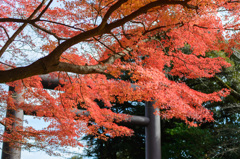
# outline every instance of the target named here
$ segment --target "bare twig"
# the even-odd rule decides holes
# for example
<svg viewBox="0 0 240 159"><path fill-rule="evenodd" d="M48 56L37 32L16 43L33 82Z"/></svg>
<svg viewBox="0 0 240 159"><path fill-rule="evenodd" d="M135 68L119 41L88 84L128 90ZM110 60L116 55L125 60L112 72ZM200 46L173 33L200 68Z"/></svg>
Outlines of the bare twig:
<svg viewBox="0 0 240 159"><path fill-rule="evenodd" d="M4 31L8 38L9 39L10 39L9 34L8 34L6 29L4 28L6 27L4 27L0 25L0 26Z"/></svg>

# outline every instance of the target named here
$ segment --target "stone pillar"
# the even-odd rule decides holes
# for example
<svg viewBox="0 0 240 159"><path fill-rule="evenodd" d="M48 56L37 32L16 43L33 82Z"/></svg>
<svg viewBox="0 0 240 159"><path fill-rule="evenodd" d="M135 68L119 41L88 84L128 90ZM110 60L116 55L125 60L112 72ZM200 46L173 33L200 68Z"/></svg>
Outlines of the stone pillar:
<svg viewBox="0 0 240 159"><path fill-rule="evenodd" d="M9 142L3 142L2 153L2 159L21 159L21 147L17 148L10 147L10 146ZM7 109L6 116L7 117L13 117L20 120L16 123L13 123L13 128L19 126L23 126L23 119L24 113L22 109L18 109L14 110L10 109ZM23 92L19 94L18 94L15 92L13 87L9 87L9 91L11 91L13 92L12 96L15 100L16 106L21 103L24 102L22 95ZM10 133L10 131L6 128L5 127L5 132L8 133Z"/></svg>
<svg viewBox="0 0 240 159"><path fill-rule="evenodd" d="M145 111L145 116L149 118L150 120L149 124L145 127L145 152L146 150L145 157L147 159L161 159L161 128L160 117L161 116L157 115L152 114L156 111L159 111L159 109L154 109L153 104L155 102L146 102Z"/></svg>

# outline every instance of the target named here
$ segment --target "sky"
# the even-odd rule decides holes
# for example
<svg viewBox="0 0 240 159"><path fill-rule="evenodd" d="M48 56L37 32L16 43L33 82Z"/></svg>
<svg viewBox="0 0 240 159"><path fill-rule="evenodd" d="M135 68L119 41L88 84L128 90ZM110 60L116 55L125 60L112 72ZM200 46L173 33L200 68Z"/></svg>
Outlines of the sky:
<svg viewBox="0 0 240 159"><path fill-rule="evenodd" d="M21 159L43 159L41 158L50 159L63 159L67 157L68 158L70 158L75 155L73 154L63 154L63 157L55 156L57 157L51 156L50 156L46 153L44 151L34 150L30 151L30 152L26 150L23 150ZM44 120L37 119L31 116L25 115L24 118L25 119L28 121L28 124L23 124L26 126L32 126L32 127L37 129L41 129L48 126L48 123L43 121ZM80 149L80 147L78 148L69 148L69 151L72 151L76 153L83 153L83 148Z"/></svg>

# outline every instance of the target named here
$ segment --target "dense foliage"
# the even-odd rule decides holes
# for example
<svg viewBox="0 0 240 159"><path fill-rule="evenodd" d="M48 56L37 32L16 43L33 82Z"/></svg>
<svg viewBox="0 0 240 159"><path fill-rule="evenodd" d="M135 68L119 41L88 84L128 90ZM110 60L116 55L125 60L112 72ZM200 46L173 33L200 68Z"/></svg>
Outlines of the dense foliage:
<svg viewBox="0 0 240 159"><path fill-rule="evenodd" d="M205 53L210 50L223 50L230 56L233 49L237 50L239 41L239 26L238 21L240 9L239 1L220 0L216 1L212 0L201 1L197 0L98 0L93 1L85 0L20 0L16 1L8 0L2 0L0 14L0 82L15 87L15 92L21 96L22 102L18 102L14 99L15 94L9 93L1 87L0 94L1 110L0 123L7 129L6 133L1 133L1 140L19 145L24 145L29 148L34 147L54 149L63 146L77 146L81 145L78 139L84 134L88 134L102 138L133 135L133 131L125 126L120 126L115 123L129 118L121 112L117 114L111 110L115 103L122 103L130 101L148 101L155 100L154 108L161 108L161 118L166 119L178 118L191 126L196 126L201 123L213 121L213 114L203 106L204 103L219 101L234 90L222 88L217 91L204 93L193 89L187 85L185 79L209 78L213 77L223 69L230 66L223 57L208 58ZM6 104L9 110L14 111L22 110L28 114L34 114L50 122L49 126L41 130L37 130L29 126L23 127L20 120L12 116L5 117ZM50 78L58 78L61 84L52 92L43 89L40 75L48 74ZM88 116L76 114L75 110L80 107L88 111ZM191 46L191 51L188 55L181 50L186 44ZM131 80L121 80L121 76L127 73ZM96 101L102 101L106 107L101 109ZM182 80L170 79L176 77ZM220 17L219 12L225 13ZM229 40L226 45L225 37ZM115 79L108 79L112 75ZM35 140L34 144L30 141Z"/></svg>
<svg viewBox="0 0 240 159"><path fill-rule="evenodd" d="M229 59L224 52L218 52L212 51L207 53L207 57L212 57L220 56L226 59L232 66L224 70L213 78L189 79L185 79L187 85L196 90L207 93L219 90L226 87L234 91L227 97L223 98L223 102L216 102L212 103L208 102L203 105L210 109L214 114L215 122L205 123L198 127L189 127L181 121L176 119L167 120L161 119L162 147L162 158L182 159L187 158L205 159L209 158L220 159L235 159L239 158L240 135L239 130L239 115L240 101L239 99L240 91L239 87L240 83L240 60L234 53ZM83 138L87 141L91 141L93 142L88 142L90 147L87 150L87 156L95 156L100 159L103 158L123 158L117 155L123 153L128 156L122 157L124 158L135 159L140 157L130 152L137 152L144 158L145 147L144 146L144 137L145 132L143 127L138 127L134 130L136 136L140 136L143 138L118 138L105 141L89 137ZM122 111L125 113L138 114L141 107L133 106L125 103ZM187 45L182 49L187 55L191 51ZM170 77L176 80L180 80L178 77ZM104 148L106 151L102 152L100 148ZM111 157L113 153L116 156ZM132 143L129 147L128 143ZM141 149L138 145L142 145Z"/></svg>

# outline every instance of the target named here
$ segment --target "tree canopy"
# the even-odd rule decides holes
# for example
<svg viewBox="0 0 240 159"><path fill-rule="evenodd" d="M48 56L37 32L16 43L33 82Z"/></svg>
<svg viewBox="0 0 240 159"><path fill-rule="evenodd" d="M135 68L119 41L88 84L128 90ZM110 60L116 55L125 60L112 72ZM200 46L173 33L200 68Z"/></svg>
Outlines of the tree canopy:
<svg viewBox="0 0 240 159"><path fill-rule="evenodd" d="M188 86L196 90L207 93L220 90L225 87L233 90L230 95L226 97L220 102L204 103L204 106L214 112L214 122L205 123L198 127L190 127L179 120L174 118L169 120L163 119L161 121L161 146L162 158L180 159L181 158L194 158L201 159L205 158L228 159L228 158L235 159L239 158L239 143L240 139L239 130L239 92L239 87L240 83L239 76L240 75L239 68L240 59L234 54L229 58L222 52L211 51L205 54L209 57L223 56L232 66L225 69L212 78L186 79L185 81ZM83 138L89 145L86 149L86 153L81 156L94 156L100 159L103 158L127 158L132 159L145 157L144 153L145 151L144 141L145 133L143 127L133 126L131 127L135 132L133 137L117 137L106 141L99 139L94 139L94 137L90 135ZM126 103L122 106L113 107L112 110L116 113L120 108L123 113L137 115L144 115L143 112L144 106L138 105L139 103L131 102L135 104L134 108L130 103ZM181 49L186 53L190 53L189 45ZM180 79L176 78L174 80L178 81Z"/></svg>
<svg viewBox="0 0 240 159"><path fill-rule="evenodd" d="M26 112L35 111L37 116L41 117L50 122L49 126L42 130L36 130L31 127L16 127L12 130L12 123L17 121L10 117L6 117L1 113L1 124L11 131L11 134L2 134L1 139L7 141L14 141L31 147L29 140L36 140L38 147L76 146L81 144L78 139L83 134L89 134L102 138L128 135L132 135L133 131L123 126L118 126L116 122L127 119L127 115L112 112L110 108L117 102L122 103L129 101L155 101L154 107L161 109L161 117L166 119L179 118L191 126L195 126L199 123L213 121L212 113L201 104L208 102L221 101L221 97L228 95L231 90L225 89L210 93L202 93L191 88L185 84L185 79L209 78L220 72L224 68L231 66L221 57L210 58L205 56L206 51L213 50L223 50L231 55L234 49L238 49L239 33L238 15L240 10L238 1L220 0L216 1L210 0L201 1L197 0L137 0L133 1L127 0L80 0L20 0L16 1L4 0L1 2L0 19L0 55L1 59L0 66L0 83L5 83L10 86L14 86L17 93L22 93L25 102L16 104L14 100L5 90L1 89L1 109L3 113L6 108L5 102L12 109L22 109ZM53 92L43 89L40 75L48 74L50 78L58 78L61 84ZM88 116L76 116L75 109L85 109L89 112ZM191 52L185 53L180 49L187 45L191 46ZM101 109L96 101L102 101L106 107ZM121 80L121 75L129 75L130 80ZM174 77L178 77L180 79L175 82ZM103 129L99 132L99 128Z"/></svg>

